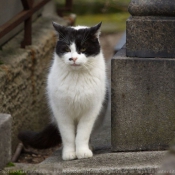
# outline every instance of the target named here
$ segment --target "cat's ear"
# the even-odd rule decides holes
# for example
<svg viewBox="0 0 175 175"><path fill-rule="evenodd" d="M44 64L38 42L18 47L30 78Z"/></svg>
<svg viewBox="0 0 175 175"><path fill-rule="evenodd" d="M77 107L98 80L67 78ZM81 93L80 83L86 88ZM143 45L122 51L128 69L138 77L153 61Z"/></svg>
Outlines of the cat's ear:
<svg viewBox="0 0 175 175"><path fill-rule="evenodd" d="M98 38L99 38L100 32L101 34L100 29L102 22L101 22L96 25L92 27L91 26L91 31L94 36Z"/></svg>
<svg viewBox="0 0 175 175"><path fill-rule="evenodd" d="M52 22L54 29L55 27L56 32L58 32L58 34L63 32L64 28L64 27L55 22Z"/></svg>

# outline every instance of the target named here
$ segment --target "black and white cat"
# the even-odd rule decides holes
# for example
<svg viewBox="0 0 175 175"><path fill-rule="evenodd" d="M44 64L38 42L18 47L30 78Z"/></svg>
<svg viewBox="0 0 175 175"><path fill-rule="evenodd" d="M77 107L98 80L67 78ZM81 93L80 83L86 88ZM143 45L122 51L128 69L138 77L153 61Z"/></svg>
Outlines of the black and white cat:
<svg viewBox="0 0 175 175"><path fill-rule="evenodd" d="M58 131L59 128L63 145L62 156L63 160L70 160L78 158L78 159L92 157L93 155L89 145L90 138L92 134L101 124L104 118L107 107L107 83L105 62L99 41L101 22L95 26L91 27L80 26L74 27L64 27L54 22L53 25L58 34L59 38L57 42L55 52L53 58L53 63L48 74L47 89L48 100L53 116L53 122L41 133L37 135L33 133L33 135L29 132L30 137L25 135L26 133L20 134L19 137L23 142L36 148L36 143L30 144L29 140L33 142L40 142L36 140L41 140L42 135L48 136L48 139L54 139L59 140L60 138ZM45 142L48 142L45 138Z"/></svg>

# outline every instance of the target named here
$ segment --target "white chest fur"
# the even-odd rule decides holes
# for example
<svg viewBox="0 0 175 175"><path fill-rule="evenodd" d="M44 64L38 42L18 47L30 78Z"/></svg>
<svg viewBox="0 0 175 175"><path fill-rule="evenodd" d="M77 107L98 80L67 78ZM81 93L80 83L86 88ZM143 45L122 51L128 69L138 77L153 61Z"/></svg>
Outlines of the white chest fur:
<svg viewBox="0 0 175 175"><path fill-rule="evenodd" d="M83 113L92 108L96 106L95 105L104 100L105 90L105 85L106 87L105 80L106 82L105 71L105 66L103 57L95 58L97 59L92 60L91 65L88 69L88 66L78 70L72 70L72 69L61 64L61 60L55 56L55 59L50 72L48 79L48 93L51 106L54 103L55 106L67 113L72 117L80 117Z"/></svg>

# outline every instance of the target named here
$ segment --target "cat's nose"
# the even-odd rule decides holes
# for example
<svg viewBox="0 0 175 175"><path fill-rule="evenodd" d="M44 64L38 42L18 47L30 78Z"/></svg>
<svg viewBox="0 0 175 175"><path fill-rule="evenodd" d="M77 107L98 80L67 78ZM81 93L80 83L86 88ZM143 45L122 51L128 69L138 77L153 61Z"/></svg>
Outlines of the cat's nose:
<svg viewBox="0 0 175 175"><path fill-rule="evenodd" d="M69 61L72 61L73 59L74 63L77 59L77 57L76 57L69 58Z"/></svg>

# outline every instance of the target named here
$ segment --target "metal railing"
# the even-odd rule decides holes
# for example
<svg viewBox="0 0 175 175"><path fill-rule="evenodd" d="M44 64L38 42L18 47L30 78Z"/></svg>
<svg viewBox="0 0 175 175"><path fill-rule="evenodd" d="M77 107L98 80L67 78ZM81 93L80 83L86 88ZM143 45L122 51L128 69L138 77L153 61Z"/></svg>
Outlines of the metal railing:
<svg viewBox="0 0 175 175"><path fill-rule="evenodd" d="M23 6L23 11L22 11L15 16L10 20L1 26L0 27L0 39L11 31L20 24L24 22L24 38L21 44L21 47L24 48L26 47L24 46L31 45L32 43L32 15L47 3L52 0L42 0L34 5L34 0L21 0L21 2ZM72 5L72 0L66 0L65 7L64 9L60 9L61 11L60 10L61 14L63 11L70 10Z"/></svg>

